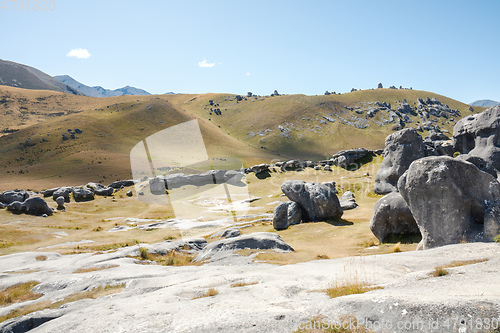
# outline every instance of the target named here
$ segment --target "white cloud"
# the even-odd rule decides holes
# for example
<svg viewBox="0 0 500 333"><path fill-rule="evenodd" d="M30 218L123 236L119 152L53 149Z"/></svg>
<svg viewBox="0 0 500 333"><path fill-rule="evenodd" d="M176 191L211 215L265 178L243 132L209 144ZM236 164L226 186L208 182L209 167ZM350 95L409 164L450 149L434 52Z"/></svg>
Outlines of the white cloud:
<svg viewBox="0 0 500 333"><path fill-rule="evenodd" d="M77 49L73 49L69 52L68 52L66 56L69 57L75 57L79 59L87 59L92 56L91 55L87 49L79 48Z"/></svg>
<svg viewBox="0 0 500 333"><path fill-rule="evenodd" d="M247 71L246 76L250 76L252 74L248 72Z"/></svg>
<svg viewBox="0 0 500 333"><path fill-rule="evenodd" d="M204 60L200 62L198 62L198 66L204 68L210 68L215 66L215 62L211 63L208 63L206 59L202 59Z"/></svg>

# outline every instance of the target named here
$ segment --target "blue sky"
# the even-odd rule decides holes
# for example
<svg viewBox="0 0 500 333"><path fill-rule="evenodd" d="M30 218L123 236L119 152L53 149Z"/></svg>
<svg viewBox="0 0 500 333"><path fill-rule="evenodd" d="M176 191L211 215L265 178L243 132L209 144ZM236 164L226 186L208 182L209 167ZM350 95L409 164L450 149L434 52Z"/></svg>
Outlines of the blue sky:
<svg viewBox="0 0 500 333"><path fill-rule="evenodd" d="M33 66L51 75L67 74L86 85L99 85L112 90L129 84L154 93L174 92L195 93L213 92L270 94L276 89L281 93L323 94L325 90L347 93L352 88L364 89L375 88L380 81L387 87L392 85L436 92L467 103L479 99L500 100L500 19L500 1L382 1L136 1L52 0L54 11L36 11L0 9L0 21L4 31L0 45L0 58ZM90 55L87 59L67 56L73 49L86 49Z"/></svg>

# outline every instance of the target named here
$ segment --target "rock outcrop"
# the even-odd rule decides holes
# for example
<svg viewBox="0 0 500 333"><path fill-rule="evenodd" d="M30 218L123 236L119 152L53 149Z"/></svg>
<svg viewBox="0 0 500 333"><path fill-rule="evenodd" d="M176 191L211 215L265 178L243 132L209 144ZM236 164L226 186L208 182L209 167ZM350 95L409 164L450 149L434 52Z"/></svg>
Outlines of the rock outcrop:
<svg viewBox="0 0 500 333"><path fill-rule="evenodd" d="M331 160L331 164L339 167L346 168L354 164L361 159L372 153L373 152L364 148L356 148L358 149L343 150L333 155Z"/></svg>
<svg viewBox="0 0 500 333"><path fill-rule="evenodd" d="M414 128L407 128L394 133L388 136L385 140L384 159L376 175L374 191L378 194L386 194L397 190L397 183L399 178L408 168L413 161L426 156L426 148L422 138Z"/></svg>
<svg viewBox="0 0 500 333"><path fill-rule="evenodd" d="M480 157L490 164L495 168L500 170L500 105L486 110L479 114L476 114L463 118L457 122L454 128L453 139L455 150L463 154L468 154L474 156Z"/></svg>
<svg viewBox="0 0 500 333"><path fill-rule="evenodd" d="M72 192L74 200L77 201L93 200L95 195L94 196L94 192L89 189L81 187L79 188L73 188Z"/></svg>
<svg viewBox="0 0 500 333"><path fill-rule="evenodd" d="M199 261L207 259L217 254L217 252L226 251L233 251L243 249L257 249L262 250L271 249L289 252L294 250L291 246L284 242L278 234L267 232L258 232L231 238L219 240L208 244L198 255L195 259L195 261Z"/></svg>
<svg viewBox="0 0 500 333"><path fill-rule="evenodd" d="M359 206L358 205L355 200L355 198L354 194L350 191L346 191L339 200L342 210L349 210L354 209Z"/></svg>
<svg viewBox="0 0 500 333"><path fill-rule="evenodd" d="M61 196L64 197L65 201L66 202L70 202L70 193L72 193L73 189L73 187L61 187L52 192L53 201L54 200Z"/></svg>
<svg viewBox="0 0 500 333"><path fill-rule="evenodd" d="M26 199L24 202L15 201L10 204L7 208L11 211L15 213L24 213L32 215L45 215L49 216L53 214L53 210L51 209L43 198L39 197L34 197Z"/></svg>
<svg viewBox="0 0 500 333"><path fill-rule="evenodd" d="M23 202L27 199L29 198L29 194L24 190L11 190L3 192L0 196L0 202L2 202L6 204L9 204L16 201Z"/></svg>
<svg viewBox="0 0 500 333"><path fill-rule="evenodd" d="M415 220L406 202L399 192L393 192L386 195L377 201L374 206L374 213L370 222L370 228L373 233L381 243L385 242L391 235L415 234L419 234L420 232Z"/></svg>
<svg viewBox="0 0 500 333"><path fill-rule="evenodd" d="M299 206L302 213L302 219L304 222L315 221L323 221L327 219L338 218L342 216L343 212L340 206L339 200L336 195L335 182L315 183L308 183L298 180L288 180L281 185L281 189L286 196L292 201L296 202Z"/></svg>
<svg viewBox="0 0 500 333"><path fill-rule="evenodd" d="M275 207L273 218L273 225L274 229L279 230L287 229L291 225L299 224L302 218L302 214L299 206L296 202L290 201L286 201L288 202L283 202L279 204Z"/></svg>
<svg viewBox="0 0 500 333"><path fill-rule="evenodd" d="M418 249L425 249L450 244L460 243L462 241L472 242L477 241L492 241L500 232L500 183L491 175L478 169L474 164L444 156L423 158L412 163L406 173L399 179L398 186L400 192L407 203L414 217L422 235L422 240L419 245Z"/></svg>

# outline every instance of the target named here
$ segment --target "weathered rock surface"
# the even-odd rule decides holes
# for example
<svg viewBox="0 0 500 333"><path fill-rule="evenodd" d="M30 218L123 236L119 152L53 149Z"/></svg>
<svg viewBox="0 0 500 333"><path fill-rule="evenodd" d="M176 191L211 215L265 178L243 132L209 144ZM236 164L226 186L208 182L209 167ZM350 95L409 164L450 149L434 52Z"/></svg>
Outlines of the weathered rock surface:
<svg viewBox="0 0 500 333"><path fill-rule="evenodd" d="M195 259L195 261L201 261L210 258L219 252L224 251L233 251L243 249L251 249L264 250L271 249L285 251L295 251L292 247L283 241L279 235L275 233L263 232L257 232L255 233L247 234L240 236L227 239L224 239L210 243L201 251Z"/></svg>
<svg viewBox="0 0 500 333"><path fill-rule="evenodd" d="M56 200L55 200L58 206L57 209L60 210L64 210L65 208L65 206L64 205L65 201L64 197L60 196L61 197L56 198Z"/></svg>
<svg viewBox="0 0 500 333"><path fill-rule="evenodd" d="M289 201L287 202L283 202L279 204L275 207L273 218L273 225L274 229L279 230L283 230L288 228L288 226L301 223L302 215L299 205L295 202Z"/></svg>
<svg viewBox="0 0 500 333"><path fill-rule="evenodd" d="M9 204L15 201L23 202L27 199L29 198L29 194L24 190L10 190L3 192L0 196L0 201L6 204Z"/></svg>
<svg viewBox="0 0 500 333"><path fill-rule="evenodd" d="M106 196L111 196L114 192L114 188L110 186L108 187L98 183L91 182L85 185L85 187L86 187L93 191L95 195Z"/></svg>
<svg viewBox="0 0 500 333"><path fill-rule="evenodd" d="M70 193L72 193L73 189L73 187L61 187L52 192L52 196L55 201L60 196L64 197L66 203L70 201Z"/></svg>
<svg viewBox="0 0 500 333"><path fill-rule="evenodd" d="M119 188L117 189L124 187L134 186L135 185L135 181L133 180L122 180L120 181L116 181L109 185L109 187L116 188L114 189Z"/></svg>
<svg viewBox="0 0 500 333"><path fill-rule="evenodd" d="M500 245L492 243L471 243L446 246L425 251L415 251L382 255L323 260L287 265L272 265L260 263L237 263L230 265L224 262L199 266L169 267L158 265L138 265L135 259L126 257L124 248L113 253L64 255L48 252L31 252L0 256L0 270L3 288L25 281L40 281L33 291L44 293L42 301L57 301L73 294L108 285L125 284L124 291L109 296L72 302L58 308L36 312L0 323L0 332L25 332L27 328L40 333L66 332L139 333L174 332L214 332L287 333L298 329L315 316L320 315L330 322L337 321L339 316L352 315L361 323L370 318L372 324L383 323L394 328L389 332L429 333L478 332L466 325L500 316ZM361 294L330 299L323 291L334 281L346 281L353 276L370 276L370 282L385 288ZM429 277L436 266L446 265L454 261L464 261L488 259L484 262L447 269L449 274L442 277ZM22 302L0 308L0 317L29 303ZM215 296L194 299L209 289L216 288L219 293ZM108 267L108 269L74 274L75 269ZM397 329L397 323L414 327L408 330ZM231 285L241 282L250 284L240 289ZM48 256L46 261L35 260L40 255ZM468 318L465 325L458 322L459 318ZM33 272L26 274L11 274L15 271Z"/></svg>
<svg viewBox="0 0 500 333"><path fill-rule="evenodd" d="M73 188L72 193L73 193L73 197L75 200L76 201L93 200L95 195L94 196L94 192L89 189L81 187L79 188Z"/></svg>
<svg viewBox="0 0 500 333"><path fill-rule="evenodd" d="M358 149L343 150L333 155L331 160L333 165L338 166L343 168L347 168L361 159L372 153L372 151L362 148L356 148Z"/></svg>
<svg viewBox="0 0 500 333"><path fill-rule="evenodd" d="M474 156L480 157L493 165L493 167L500 170L500 105L486 110L479 114L476 114L463 118L456 123L453 134L454 149L462 154L468 154Z"/></svg>
<svg viewBox="0 0 500 333"><path fill-rule="evenodd" d="M53 211L48 205L44 199L40 197L34 197L26 199L24 202L15 201L8 205L7 209L15 213L23 213L34 215L42 215L46 214L48 216L52 215Z"/></svg>
<svg viewBox="0 0 500 333"><path fill-rule="evenodd" d="M385 242L387 238L393 235L414 234L421 234L415 220L406 202L399 192L392 192L379 199L374 206L374 213L370 222L370 228L373 233L381 243Z"/></svg>
<svg viewBox="0 0 500 333"><path fill-rule="evenodd" d="M315 221L320 221L333 218L339 218L342 216L343 212L340 206L339 200L336 195L335 182L315 183L308 183L298 180L288 180L281 185L281 189L286 196L292 201L296 202L299 206L302 212L302 219L304 222Z"/></svg>
<svg viewBox="0 0 500 333"><path fill-rule="evenodd" d="M500 234L500 183L491 175L480 170L474 164L448 157L429 157L418 160L411 164L407 172L399 179L398 186L401 194L407 203L416 221L422 235L422 240L418 248L425 249L450 244L458 243L464 240L469 242L484 241L492 241L494 237Z"/></svg>
<svg viewBox="0 0 500 333"><path fill-rule="evenodd" d="M394 133L388 136L385 140L384 159L376 175L374 191L378 194L386 194L397 190L397 183L399 178L408 168L413 161L426 156L426 149L422 138L414 128L407 128Z"/></svg>
<svg viewBox="0 0 500 333"><path fill-rule="evenodd" d="M354 209L359 206L358 205L355 200L355 198L354 194L350 191L346 191L339 200L342 210L349 210Z"/></svg>
<svg viewBox="0 0 500 333"><path fill-rule="evenodd" d="M231 227L233 228L228 228L217 232L212 235L211 238L217 238L215 237L226 238L231 238L235 237L240 236L241 232L239 228Z"/></svg>

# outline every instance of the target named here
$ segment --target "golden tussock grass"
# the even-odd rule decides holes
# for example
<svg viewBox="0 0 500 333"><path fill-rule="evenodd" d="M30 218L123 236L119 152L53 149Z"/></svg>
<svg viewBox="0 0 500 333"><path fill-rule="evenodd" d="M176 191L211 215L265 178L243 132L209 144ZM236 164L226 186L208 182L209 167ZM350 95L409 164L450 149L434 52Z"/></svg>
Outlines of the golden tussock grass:
<svg viewBox="0 0 500 333"><path fill-rule="evenodd" d="M193 299L205 298L206 297L211 297L215 296L219 294L219 292L216 288L210 287L207 291L203 292L200 296L194 297Z"/></svg>
<svg viewBox="0 0 500 333"><path fill-rule="evenodd" d="M28 314L33 312L40 311L46 309L56 309L65 304L77 301L83 299L94 299L105 296L121 292L125 288L125 284L120 284L118 285L110 285L102 286L95 288L86 291L73 294L68 296L62 300L56 302L46 301L34 303L17 309L3 316L0 316L0 323L4 321L9 319L14 318Z"/></svg>
<svg viewBox="0 0 500 333"><path fill-rule="evenodd" d="M22 302L30 300L34 300L44 295L32 292L33 287L34 287L40 283L36 281L30 281L25 283L17 284L0 291L0 306L6 306L15 303Z"/></svg>

